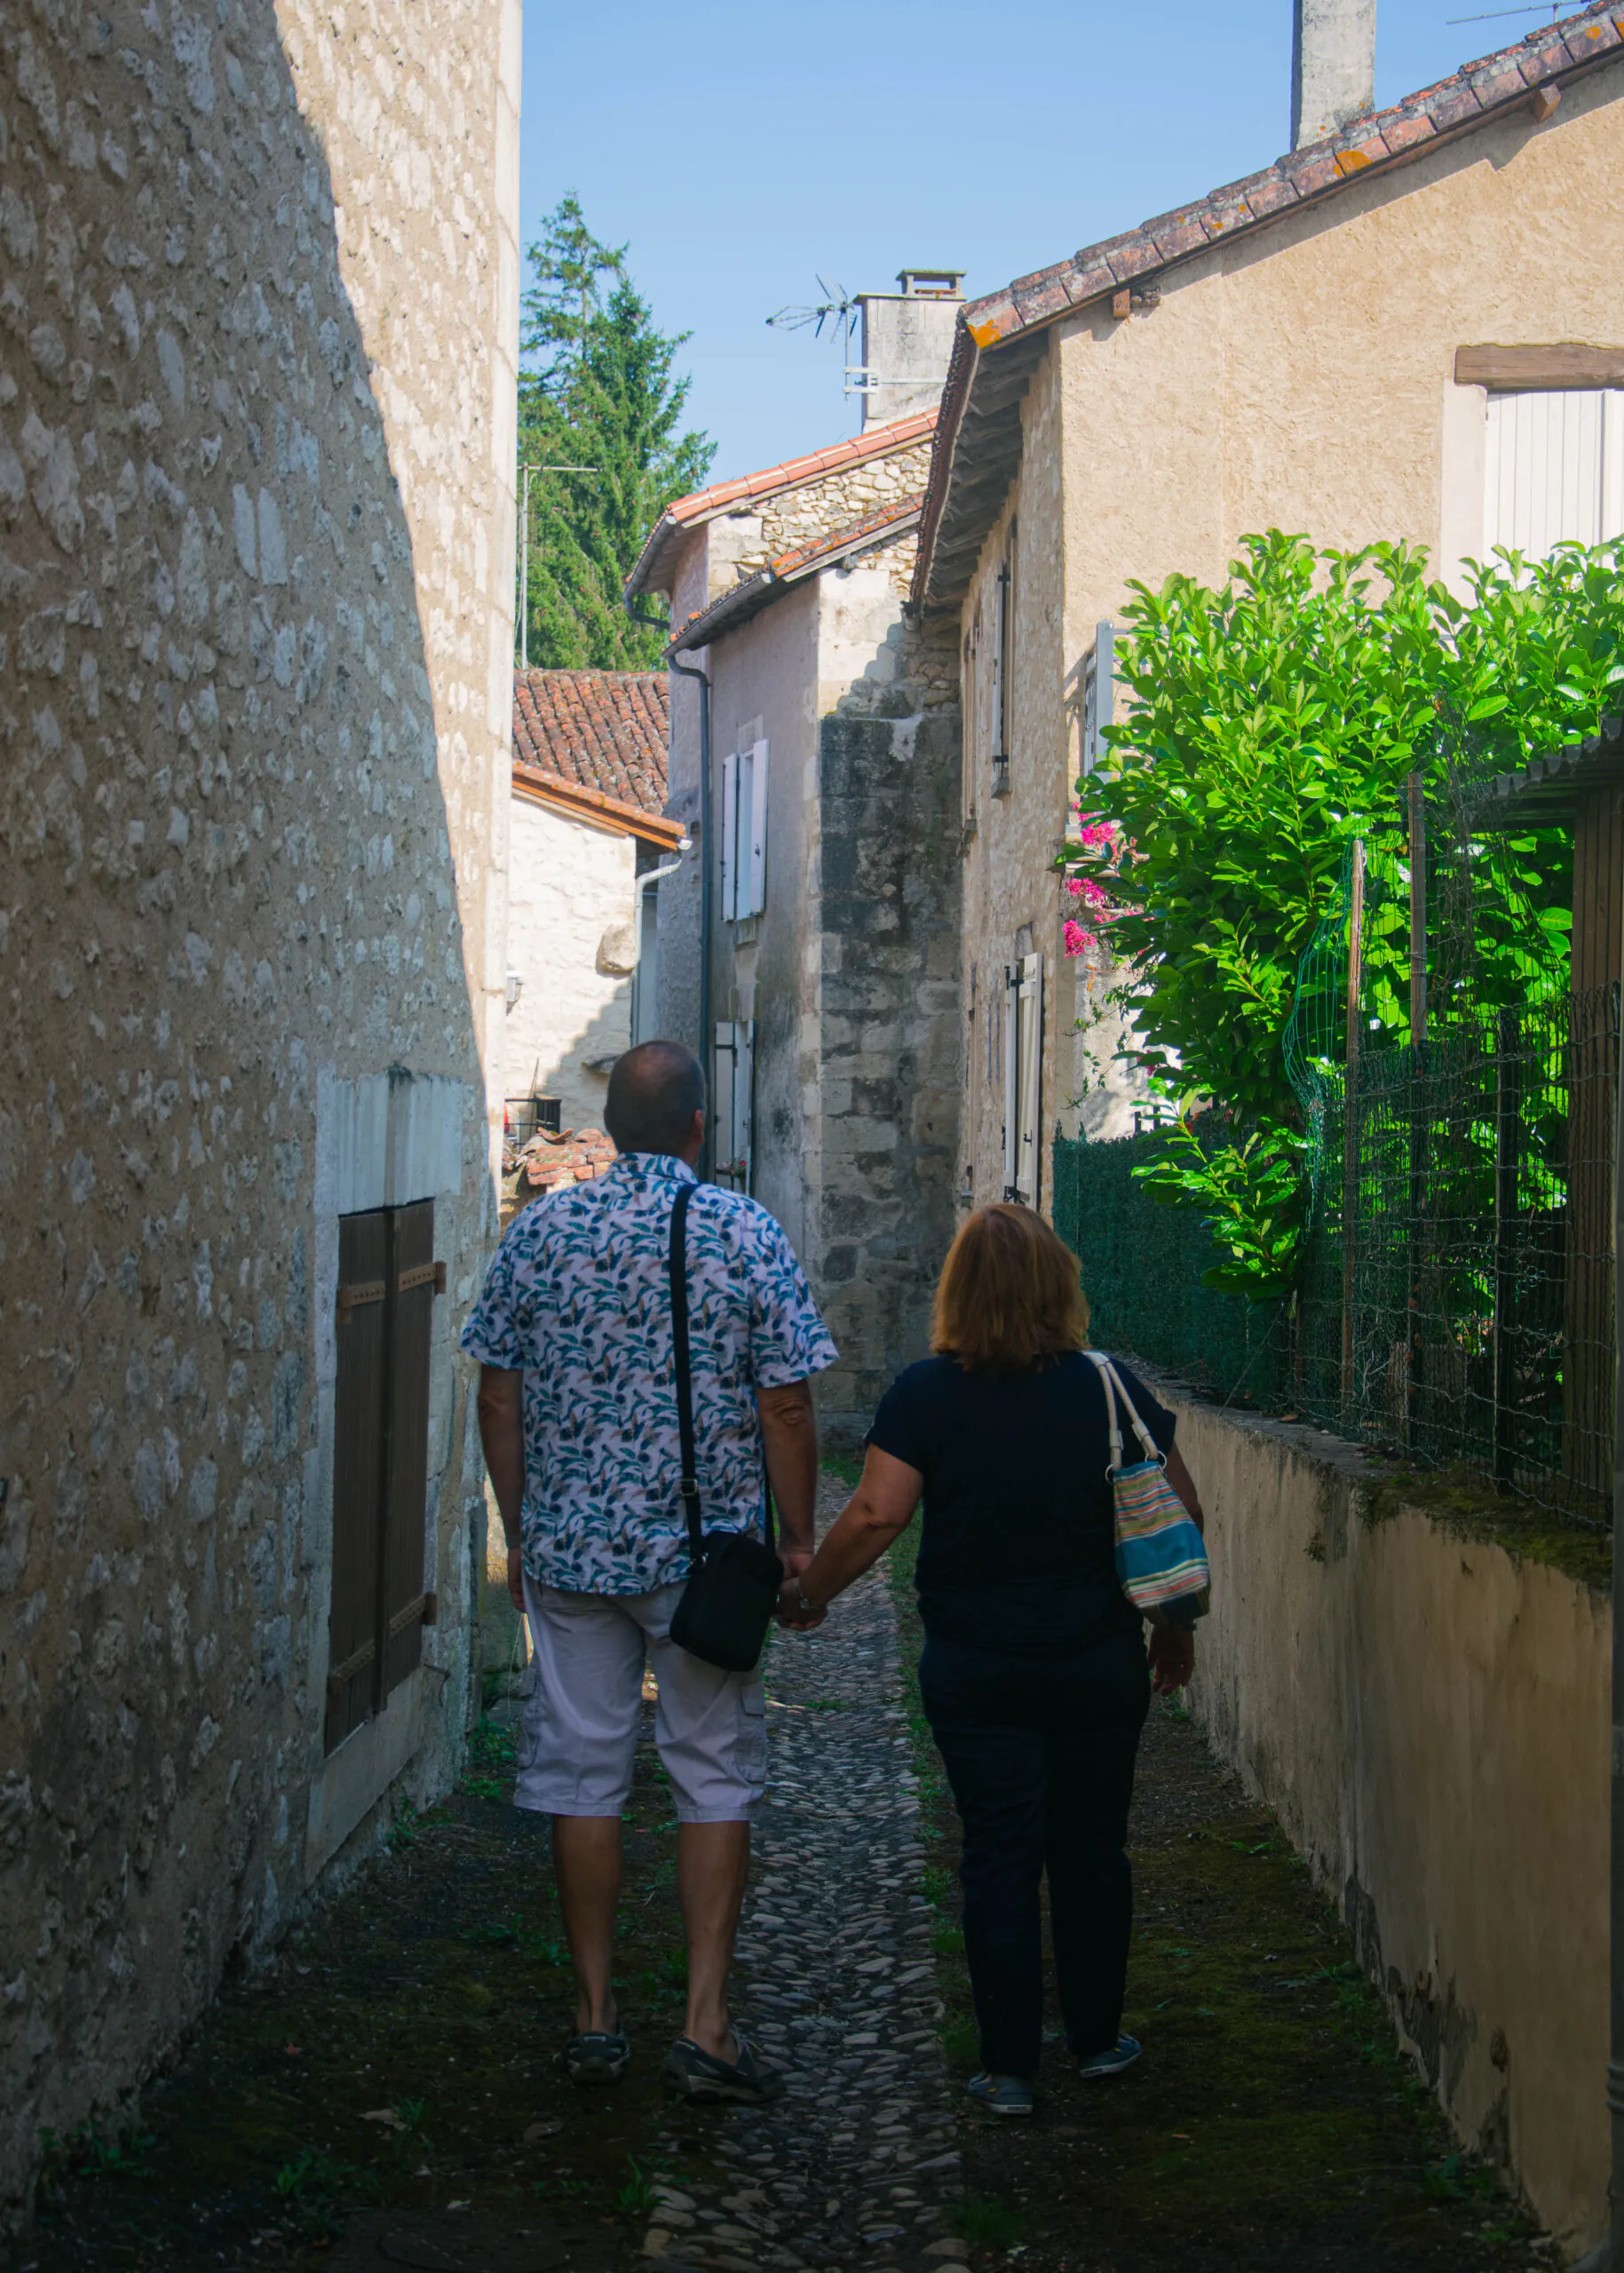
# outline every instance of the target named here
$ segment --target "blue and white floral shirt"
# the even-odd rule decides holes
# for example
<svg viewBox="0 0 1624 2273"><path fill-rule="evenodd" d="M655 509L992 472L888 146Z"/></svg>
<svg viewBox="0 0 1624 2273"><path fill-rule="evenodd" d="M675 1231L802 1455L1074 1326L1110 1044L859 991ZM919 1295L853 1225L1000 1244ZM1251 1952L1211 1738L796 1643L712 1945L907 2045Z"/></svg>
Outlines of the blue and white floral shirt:
<svg viewBox="0 0 1624 2273"><path fill-rule="evenodd" d="M575 1592L614 1596L646 1592L685 1577L689 1554L678 1488L680 1457L668 1265L671 1212L677 1191L694 1173L673 1155L629 1153L600 1177L531 1203L508 1228L462 1337L462 1348L484 1365L523 1372L526 1477L520 1525L525 1566L534 1581ZM754 1391L795 1382L830 1366L837 1356L783 1229L759 1204L743 1195L707 1184L690 1203L686 1235L696 1462L705 1530L759 1529L764 1502L763 1445Z"/></svg>

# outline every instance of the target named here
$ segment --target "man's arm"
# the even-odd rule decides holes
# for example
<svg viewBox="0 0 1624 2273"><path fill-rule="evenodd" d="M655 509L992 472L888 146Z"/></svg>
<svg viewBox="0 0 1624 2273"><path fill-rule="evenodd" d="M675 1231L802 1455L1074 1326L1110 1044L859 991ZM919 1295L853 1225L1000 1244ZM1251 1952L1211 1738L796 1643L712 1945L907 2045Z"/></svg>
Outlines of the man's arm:
<svg viewBox="0 0 1624 2273"><path fill-rule="evenodd" d="M814 1514L819 1470L816 1420L810 1381L804 1380L780 1387L757 1390L768 1477L778 1507L780 1557L791 1576L804 1569L815 1548Z"/></svg>
<svg viewBox="0 0 1624 2273"><path fill-rule="evenodd" d="M520 1536L520 1517L525 1483L522 1372L482 1365L478 1398L478 1418L484 1456L503 1524L507 1547L509 1594L519 1612L524 1612Z"/></svg>

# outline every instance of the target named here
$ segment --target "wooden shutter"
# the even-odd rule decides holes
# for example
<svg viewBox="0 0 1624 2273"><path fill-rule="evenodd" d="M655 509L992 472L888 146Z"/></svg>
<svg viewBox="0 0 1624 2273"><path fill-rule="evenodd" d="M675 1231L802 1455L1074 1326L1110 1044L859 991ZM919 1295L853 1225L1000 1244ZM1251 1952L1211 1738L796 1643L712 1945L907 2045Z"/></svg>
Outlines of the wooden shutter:
<svg viewBox="0 0 1624 2273"><path fill-rule="evenodd" d="M384 1454L388 1229L386 1210L342 1217L339 1225L339 1326L337 1331L331 1596L325 1748L329 1752L370 1715L376 1670L375 1658Z"/></svg>
<svg viewBox="0 0 1624 2273"><path fill-rule="evenodd" d="M1109 622L1097 623L1094 648L1084 667L1081 771L1087 776L1106 754L1102 731L1113 722L1114 701L1114 629Z"/></svg>
<svg viewBox="0 0 1624 2273"><path fill-rule="evenodd" d="M735 1022L734 1034L733 1116L736 1164L735 1188L748 1193L752 1188L753 1152L753 1021Z"/></svg>
<svg viewBox="0 0 1624 2273"><path fill-rule="evenodd" d="M433 1300L445 1287L444 1265L434 1261L432 1201L340 1218L340 1268L337 1302L332 1575L325 1744L329 1753L383 1706L390 1691L421 1662L421 1628L435 1620L435 1596L424 1587L428 1468L428 1403Z"/></svg>
<svg viewBox="0 0 1624 2273"><path fill-rule="evenodd" d="M433 1608L424 1585L424 1537L428 1473L428 1407L433 1305L436 1291L432 1201L425 1201L391 1211L391 1280L385 1474L385 1526L380 1565L379 1626L382 1635L383 1699L420 1663L422 1625Z"/></svg>
<svg viewBox="0 0 1624 2273"><path fill-rule="evenodd" d="M738 862L738 787L739 760L737 753L728 753L723 761L721 878L721 916L724 921L734 920L736 915Z"/></svg>
<svg viewBox="0 0 1624 2273"><path fill-rule="evenodd" d="M715 1026L711 1095L711 1159L713 1176L718 1181L732 1184L732 1161L735 1156L734 1104L736 1047L734 1021L718 1021Z"/></svg>
<svg viewBox="0 0 1624 2273"><path fill-rule="evenodd" d="M1019 1145L1018 1018L1019 966L1006 966L1002 1036L1004 1104L1003 1135L1003 1198L1010 1201L1019 1198L1017 1182Z"/></svg>
<svg viewBox="0 0 1624 2273"><path fill-rule="evenodd" d="M1493 392L1488 396L1484 553L1500 545L1542 558L1564 538L1591 545L1624 532L1624 392L1613 390Z"/></svg>
<svg viewBox="0 0 1624 2273"><path fill-rule="evenodd" d="M1043 959L1040 953L1021 959L1018 999L1018 1140L1015 1179L1018 1198L1034 1209L1039 1204L1041 1181Z"/></svg>
<svg viewBox="0 0 1624 2273"><path fill-rule="evenodd" d="M748 861L741 915L755 915L764 911L767 818L768 745L765 739L754 743L749 761L749 806L745 808L744 784L741 785L740 836L748 833Z"/></svg>

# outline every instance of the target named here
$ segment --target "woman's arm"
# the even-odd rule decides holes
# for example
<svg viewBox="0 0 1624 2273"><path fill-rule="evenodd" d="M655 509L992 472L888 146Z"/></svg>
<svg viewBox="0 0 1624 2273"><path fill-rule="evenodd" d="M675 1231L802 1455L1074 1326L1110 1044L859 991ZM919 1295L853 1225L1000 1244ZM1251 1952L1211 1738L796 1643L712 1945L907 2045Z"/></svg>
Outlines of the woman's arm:
<svg viewBox="0 0 1624 2273"><path fill-rule="evenodd" d="M1187 1683L1194 1669L1195 1635L1193 1628L1152 1628L1149 1642L1149 1659L1156 1693L1169 1696ZM1167 1478L1199 1530L1204 1532L1204 1514L1194 1482L1175 1443L1166 1452Z"/></svg>
<svg viewBox="0 0 1624 2273"><path fill-rule="evenodd" d="M918 1502L923 1480L920 1471L872 1445L867 1449L863 1473L856 1492L828 1532L808 1567L796 1578L788 1579L780 1598L780 1617L786 1624L804 1628L819 1622L828 1603L871 1567L908 1523ZM813 1614L809 1617L802 1604L812 1605Z"/></svg>
<svg viewBox="0 0 1624 2273"><path fill-rule="evenodd" d="M1200 1532L1204 1532L1204 1516L1196 1485L1176 1444L1168 1448L1166 1458L1168 1480Z"/></svg>

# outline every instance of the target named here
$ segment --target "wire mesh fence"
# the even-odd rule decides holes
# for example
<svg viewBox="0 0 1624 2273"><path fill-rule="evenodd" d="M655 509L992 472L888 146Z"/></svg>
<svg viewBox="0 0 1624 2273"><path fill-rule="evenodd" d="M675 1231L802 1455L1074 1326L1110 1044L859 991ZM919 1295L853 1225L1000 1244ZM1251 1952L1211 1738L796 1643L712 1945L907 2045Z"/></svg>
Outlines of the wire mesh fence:
<svg viewBox="0 0 1624 2273"><path fill-rule="evenodd" d="M1096 1347L1147 1359L1211 1391L1224 1401L1273 1406L1289 1385L1286 1305L1257 1303L1202 1285L1203 1273L1222 1259L1199 1213L1155 1204L1134 1171L1161 1154L1167 1139L1148 1127L1132 1137L1094 1144L1057 1137L1054 1151L1054 1222L1060 1237L1081 1258L1083 1283L1090 1303L1090 1336Z"/></svg>
<svg viewBox="0 0 1624 2273"><path fill-rule="evenodd" d="M1431 1467L1465 1463L1514 1493L1601 1526L1610 1520L1614 1422L1613 1143L1619 1084L1620 997L1618 986L1462 1018L1418 1044L1365 1055L1357 1065L1350 1113L1343 1067L1324 1069L1316 1137L1319 1173L1299 1292L1291 1304L1256 1304L1200 1287L1217 1254L1199 1214L1155 1205L1132 1172L1161 1149L1154 1135L1097 1145L1056 1142L1056 1227L1081 1257L1098 1340L1179 1372L1228 1400L1289 1406L1341 1433Z"/></svg>

